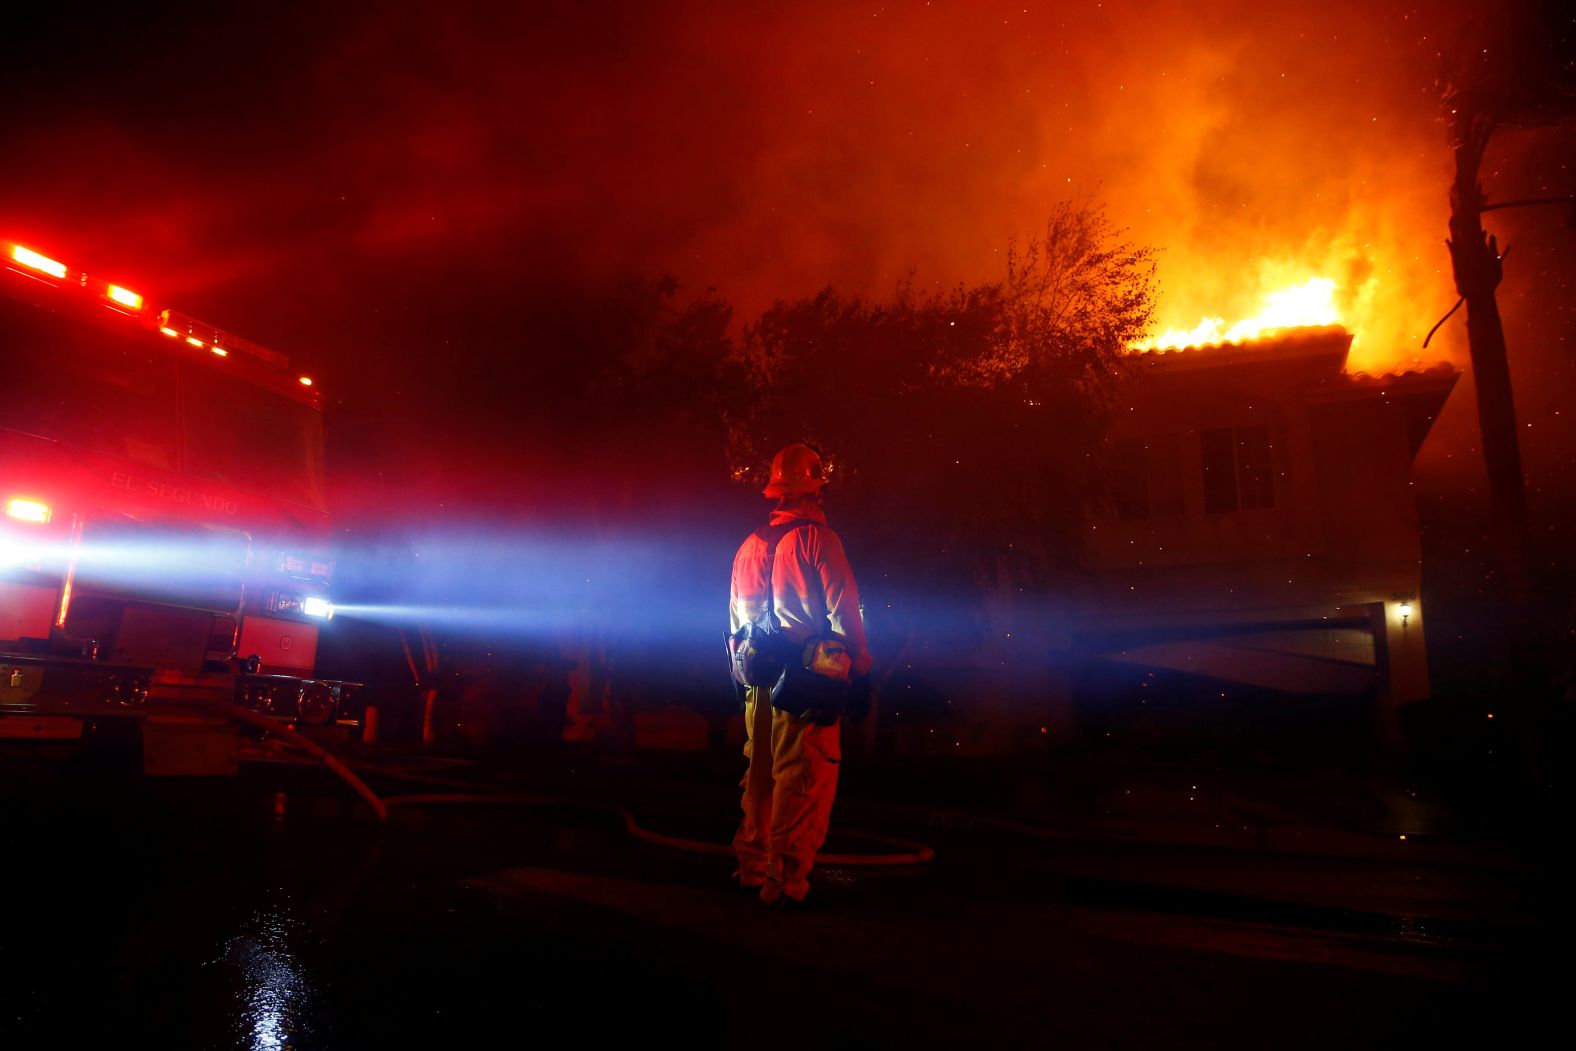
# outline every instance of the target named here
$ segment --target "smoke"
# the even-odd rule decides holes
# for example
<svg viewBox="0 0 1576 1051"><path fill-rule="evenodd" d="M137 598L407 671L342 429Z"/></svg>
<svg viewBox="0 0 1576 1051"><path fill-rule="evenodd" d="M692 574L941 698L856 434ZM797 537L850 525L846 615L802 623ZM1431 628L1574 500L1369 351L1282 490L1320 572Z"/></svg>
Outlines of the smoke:
<svg viewBox="0 0 1576 1051"><path fill-rule="evenodd" d="M1341 313L1357 336L1354 368L1409 367L1422 359L1422 334L1454 299L1441 242L1449 161L1432 88L1437 41L1451 29L1448 9L1349 3L1265 6L1230 0L1213 3L1050 5L918 2L858 11L836 3L801 3L772 13L710 2L592 17L563 8L530 23L466 9L357 27L316 66L322 92L354 135L355 153L336 164L368 200L356 240L365 252L444 252L505 230L574 273L653 267L722 291L746 318L779 297L805 294L825 284L882 293L908 274L942 285L997 277L1008 241L1034 234L1057 199L1098 192L1137 240L1162 247L1162 327L1194 325L1201 316L1250 317L1266 293L1319 276L1335 280ZM528 275L543 260L513 260Z"/></svg>
<svg viewBox="0 0 1576 1051"><path fill-rule="evenodd" d="M450 307L465 302L469 284L494 297L504 288L632 269L671 272L694 287L715 286L748 316L778 297L804 294L826 283L881 292L910 272L939 285L995 277L1008 240L1032 234L1058 198L1097 191L1138 240L1162 247L1163 323L1190 326L1202 315L1248 316L1264 291L1319 275L1334 279L1358 340L1357 365L1406 363L1452 297L1441 243L1448 158L1430 87L1437 39L1451 28L1448 8L1348 2L1023 4L915 0L867 9L816 1L770 9L695 0L673 5L397 5L327 19L313 7L288 7L264 28L244 18L142 29L177 54L201 47L224 55L223 76L142 68L135 36L94 39L72 24L79 80L39 92L38 122L19 126L29 164L6 175L41 228L58 223L117 264L136 255L166 293L243 305L262 280L289 289L299 311L389 282L388 269L412 271ZM294 335L301 324L274 319L270 326ZM106 193L98 173L121 175Z"/></svg>
<svg viewBox="0 0 1576 1051"><path fill-rule="evenodd" d="M1098 192L1137 240L1162 248L1162 327L1193 325L1203 315L1252 316L1266 293L1319 276L1335 280L1341 313L1357 336L1354 368L1407 368L1422 361L1421 336L1454 299L1441 242L1449 161L1431 85L1438 39L1451 28L1449 11L1357 3L1265 5L1229 3L1046 5L918 2L857 11L839 3L801 3L772 13L709 2L591 17L562 8L540 23L466 9L357 27L316 66L321 91L356 145L333 164L366 201L354 238L364 252L451 252L504 231L541 255L511 262L528 276L547 266L582 274L637 267L672 272L695 286L715 286L748 317L778 297L806 294L825 284L882 293L908 274L942 285L997 277L1008 242L1035 233L1057 199Z"/></svg>

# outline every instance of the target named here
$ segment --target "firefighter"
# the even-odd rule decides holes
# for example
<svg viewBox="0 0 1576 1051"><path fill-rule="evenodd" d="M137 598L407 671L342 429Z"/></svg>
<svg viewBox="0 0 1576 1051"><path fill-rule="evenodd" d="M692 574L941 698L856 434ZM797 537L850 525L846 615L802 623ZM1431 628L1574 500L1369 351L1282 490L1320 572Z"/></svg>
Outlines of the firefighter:
<svg viewBox="0 0 1576 1051"><path fill-rule="evenodd" d="M809 889L808 876L828 830L840 763L840 719L814 721L772 706L770 686L744 688L748 768L741 784L743 818L734 840L739 886L757 891L764 905L782 908L802 903ZM802 646L813 636L842 642L856 682L868 675L871 663L854 576L838 536L827 525L820 494L825 481L821 456L804 443L785 446L774 458L764 496L779 501L769 520L773 527L806 521L812 524L787 530L778 541L772 563L772 611L787 640ZM768 608L766 589L767 539L754 532L740 546L733 562L730 602L731 631L759 620Z"/></svg>

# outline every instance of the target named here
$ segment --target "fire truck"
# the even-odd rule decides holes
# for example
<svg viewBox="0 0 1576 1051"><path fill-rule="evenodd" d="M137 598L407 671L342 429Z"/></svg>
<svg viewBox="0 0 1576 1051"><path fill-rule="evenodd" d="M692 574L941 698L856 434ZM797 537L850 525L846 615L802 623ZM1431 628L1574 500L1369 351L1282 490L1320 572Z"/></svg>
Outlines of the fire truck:
<svg viewBox="0 0 1576 1051"><path fill-rule="evenodd" d="M300 729L348 723L356 684L314 677L319 635L333 614L320 390L276 352L148 300L132 288L76 269L28 245L0 240L0 745L23 747L39 741L85 749L97 740L133 741L149 774L214 774L237 770L241 723L224 713L242 710Z"/></svg>

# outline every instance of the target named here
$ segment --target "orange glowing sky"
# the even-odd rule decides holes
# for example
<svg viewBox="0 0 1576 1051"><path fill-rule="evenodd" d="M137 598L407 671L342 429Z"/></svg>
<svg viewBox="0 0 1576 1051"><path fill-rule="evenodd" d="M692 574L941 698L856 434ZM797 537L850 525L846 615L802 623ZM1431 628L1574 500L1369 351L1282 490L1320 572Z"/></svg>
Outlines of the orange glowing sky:
<svg viewBox="0 0 1576 1051"><path fill-rule="evenodd" d="M1357 336L1352 368L1398 368L1455 351L1449 335L1424 353L1421 337L1454 299L1441 242L1449 159L1429 88L1436 32L1409 8L1367 4L1298 5L1270 12L1249 4L933 4L831 9L775 29L767 53L751 56L773 129L751 161L750 190L760 203L742 227L726 223L697 231L673 266L725 264L708 277L748 304L781 290L808 291L824 280L880 292L909 272L941 284L994 276L1007 240L1034 232L1051 199L1097 193L1136 240L1162 248L1160 329L1192 328L1205 316L1241 319L1260 313L1266 294L1317 279L1332 282L1335 311Z"/></svg>
<svg viewBox="0 0 1576 1051"><path fill-rule="evenodd" d="M906 277L941 286L996 278L1008 241L1034 233L1058 198L1095 194L1135 240L1160 248L1161 330L1256 315L1268 292L1327 279L1339 317L1356 334L1353 368L1393 368L1461 353L1456 326L1422 352L1421 337L1455 300L1443 247L1449 158L1432 88L1436 49L1458 6L1327 0L1318 3L927 0L866 4L813 0L764 8L710 0L654 5L632 2L597 5L399 5L354 13L286 2L267 23L207 21L174 28L105 25L96 43L65 22L22 41L53 78L45 92L35 76L12 94L29 100L14 141L31 161L0 174L8 231L141 279L173 300L263 326L261 339L336 352L316 329L325 315L352 333L372 319L343 316L390 294L401 310L462 311L550 284L629 272L670 273L692 290L715 287L746 319L777 298L807 294L827 284L880 296ZM190 70L147 57L139 31L193 53L222 49L231 72L195 91ZM259 291L294 310L258 310Z"/></svg>

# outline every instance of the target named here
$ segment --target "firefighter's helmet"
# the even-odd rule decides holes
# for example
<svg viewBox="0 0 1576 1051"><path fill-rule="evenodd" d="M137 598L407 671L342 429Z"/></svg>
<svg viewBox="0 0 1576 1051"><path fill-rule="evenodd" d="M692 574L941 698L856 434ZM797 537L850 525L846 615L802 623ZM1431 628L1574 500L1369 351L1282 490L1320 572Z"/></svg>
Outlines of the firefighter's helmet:
<svg viewBox="0 0 1576 1051"><path fill-rule="evenodd" d="M817 494L826 481L821 455L807 444L794 443L786 446L776 454L771 465L770 479L762 494L769 498L777 498Z"/></svg>

